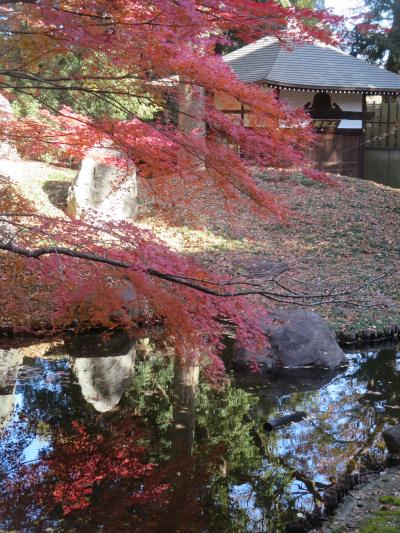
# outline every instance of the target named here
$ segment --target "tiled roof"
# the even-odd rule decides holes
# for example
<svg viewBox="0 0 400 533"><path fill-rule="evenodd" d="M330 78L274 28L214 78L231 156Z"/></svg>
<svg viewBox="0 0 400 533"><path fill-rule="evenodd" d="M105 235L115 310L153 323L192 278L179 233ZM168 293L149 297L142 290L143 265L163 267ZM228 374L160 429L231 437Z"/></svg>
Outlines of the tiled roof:
<svg viewBox="0 0 400 533"><path fill-rule="evenodd" d="M307 89L358 91L364 91L372 93L393 92L400 92L400 75L382 69L363 60L354 57L334 47L316 43L294 43L290 45L282 45L276 38L266 37L224 56L224 59L241 80L247 82L263 82L280 87Z"/></svg>

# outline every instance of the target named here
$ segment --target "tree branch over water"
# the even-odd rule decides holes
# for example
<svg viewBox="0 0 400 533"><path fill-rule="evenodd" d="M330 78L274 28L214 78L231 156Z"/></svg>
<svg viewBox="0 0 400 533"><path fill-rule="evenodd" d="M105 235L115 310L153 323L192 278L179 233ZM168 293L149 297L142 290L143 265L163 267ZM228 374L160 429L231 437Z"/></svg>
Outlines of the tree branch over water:
<svg viewBox="0 0 400 533"><path fill-rule="evenodd" d="M265 281L281 289L280 291L271 290L259 283L238 279L225 282L220 282L165 272L151 268L144 268L140 269L133 264L101 255L96 253L59 246L43 246L35 248L28 248L17 245L14 241L17 234L6 243L0 243L0 250L13 253L24 257L37 259L50 255L66 256L123 269L137 270L158 279L184 286L209 295L224 298L258 295L273 301L306 307L314 307L320 305L345 305L363 307L376 307L377 303L354 297L373 285L393 274L394 270L390 269L379 275L372 277L367 281L358 285L354 285L341 289L336 286L326 288L320 292L312 293L299 292L275 279L275 275ZM244 286L249 286L252 288L243 289Z"/></svg>

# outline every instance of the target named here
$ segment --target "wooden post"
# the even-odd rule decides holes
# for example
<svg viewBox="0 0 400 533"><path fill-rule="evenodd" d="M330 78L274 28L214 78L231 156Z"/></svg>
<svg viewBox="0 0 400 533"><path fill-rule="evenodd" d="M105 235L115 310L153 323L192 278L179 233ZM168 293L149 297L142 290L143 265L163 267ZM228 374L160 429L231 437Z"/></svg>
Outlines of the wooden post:
<svg viewBox="0 0 400 533"><path fill-rule="evenodd" d="M367 109L366 94L364 91L362 94L362 130L360 139L359 152L359 168L358 177L365 180L364 171L364 157L365 153L366 131L366 125Z"/></svg>

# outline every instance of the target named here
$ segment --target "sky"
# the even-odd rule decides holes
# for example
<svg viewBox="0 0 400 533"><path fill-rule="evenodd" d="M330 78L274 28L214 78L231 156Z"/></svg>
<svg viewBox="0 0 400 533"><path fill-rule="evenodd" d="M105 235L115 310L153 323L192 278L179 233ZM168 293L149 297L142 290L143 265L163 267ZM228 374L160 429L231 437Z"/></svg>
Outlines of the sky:
<svg viewBox="0 0 400 533"><path fill-rule="evenodd" d="M325 0L326 8L332 8L337 15L348 16L352 15L357 14L357 11L352 11L357 8L360 10L363 4L362 0Z"/></svg>

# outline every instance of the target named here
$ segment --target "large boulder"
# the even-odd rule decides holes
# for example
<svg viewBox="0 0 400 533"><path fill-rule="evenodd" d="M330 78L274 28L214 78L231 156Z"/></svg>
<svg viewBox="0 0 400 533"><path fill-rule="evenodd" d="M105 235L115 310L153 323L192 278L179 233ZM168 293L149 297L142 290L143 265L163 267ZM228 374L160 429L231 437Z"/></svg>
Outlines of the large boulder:
<svg viewBox="0 0 400 533"><path fill-rule="evenodd" d="M2 141L0 144L0 159L5 159L15 161L19 161L20 157L15 147L7 141ZM0 94L0 117L2 118L13 115L13 110L8 100L4 96Z"/></svg>
<svg viewBox="0 0 400 533"><path fill-rule="evenodd" d="M0 198L3 206L6 205L13 205L18 197L15 184L9 176L2 172L5 165L7 167L11 166L9 161L2 161L0 156ZM0 244L7 244L17 232L17 227L11 222L13 218L1 217L0 224ZM7 222L7 220L11 221Z"/></svg>
<svg viewBox="0 0 400 533"><path fill-rule="evenodd" d="M271 346L256 352L249 351L236 342L233 351L233 361L236 366L246 367L250 364L255 363L265 368L294 368L309 367L333 369L344 364L346 360L344 353L339 346L334 335L323 318L317 313L301 309L283 309L270 312L268 323L263 324L263 328Z"/></svg>
<svg viewBox="0 0 400 533"><path fill-rule="evenodd" d="M113 220L123 220L135 218L137 213L137 190L136 171L126 172L123 166L117 166L113 163L118 160L123 163L123 156L121 152L103 147L94 147L87 154L82 162L81 167L69 191L67 202L67 212L70 217L83 219L89 213L94 213L98 218Z"/></svg>

